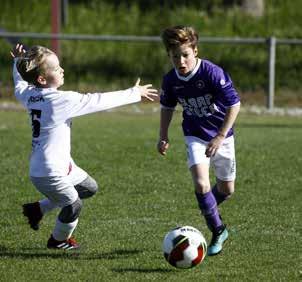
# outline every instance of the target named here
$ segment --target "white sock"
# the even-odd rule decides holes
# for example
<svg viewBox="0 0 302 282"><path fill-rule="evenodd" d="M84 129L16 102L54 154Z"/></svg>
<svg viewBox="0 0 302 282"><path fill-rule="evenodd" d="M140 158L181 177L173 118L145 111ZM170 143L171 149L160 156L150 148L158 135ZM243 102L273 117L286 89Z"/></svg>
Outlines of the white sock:
<svg viewBox="0 0 302 282"><path fill-rule="evenodd" d="M58 241L62 241L66 240L71 237L72 234L77 225L78 221L78 219L70 223L63 223L58 219L57 218L56 224L54 230L52 234L53 238Z"/></svg>
<svg viewBox="0 0 302 282"><path fill-rule="evenodd" d="M57 207L54 203L49 200L49 199L46 198L39 201L41 211L43 215L48 212L49 212L55 208Z"/></svg>

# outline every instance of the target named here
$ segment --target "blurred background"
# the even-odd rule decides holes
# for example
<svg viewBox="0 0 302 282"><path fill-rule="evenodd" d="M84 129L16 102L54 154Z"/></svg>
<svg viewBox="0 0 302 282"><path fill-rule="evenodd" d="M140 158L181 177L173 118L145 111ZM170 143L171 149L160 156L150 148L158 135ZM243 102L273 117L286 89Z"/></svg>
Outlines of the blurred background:
<svg viewBox="0 0 302 282"><path fill-rule="evenodd" d="M65 84L62 89L83 92L105 91L131 87L139 75L143 83L152 83L155 87L160 88L162 75L171 68L165 49L159 39L159 35L164 28L175 25L190 25L196 28L201 38L199 49L199 57L208 59L221 66L230 74L240 94L245 105L266 105L268 86L269 38L284 39L302 39L302 0L296 0L173 0L135 0L129 1L107 0L60 0L60 4L57 30L60 34L124 36L150 36L150 41L108 40L60 40L57 46L49 39L27 38L22 36L15 38L0 37L0 102L13 99L12 64L9 52L14 42L19 41L28 46L39 44L53 49L56 48L61 60L61 64L65 71ZM54 33L53 2L45 0L2 0L0 12L0 32ZM277 44L275 66L275 105L279 107L302 107L302 88L301 84L302 58L302 44ZM265 40L250 44L240 44L225 42L203 42L202 38L260 38Z"/></svg>

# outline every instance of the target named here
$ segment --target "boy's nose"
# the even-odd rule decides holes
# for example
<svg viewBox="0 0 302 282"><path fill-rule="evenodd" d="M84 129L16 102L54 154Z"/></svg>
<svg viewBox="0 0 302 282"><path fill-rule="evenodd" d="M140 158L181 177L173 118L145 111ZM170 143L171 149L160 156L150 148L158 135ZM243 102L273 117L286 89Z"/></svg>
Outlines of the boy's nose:
<svg viewBox="0 0 302 282"><path fill-rule="evenodd" d="M185 62L185 58L184 57L180 57L180 61L179 59L180 63L184 63Z"/></svg>

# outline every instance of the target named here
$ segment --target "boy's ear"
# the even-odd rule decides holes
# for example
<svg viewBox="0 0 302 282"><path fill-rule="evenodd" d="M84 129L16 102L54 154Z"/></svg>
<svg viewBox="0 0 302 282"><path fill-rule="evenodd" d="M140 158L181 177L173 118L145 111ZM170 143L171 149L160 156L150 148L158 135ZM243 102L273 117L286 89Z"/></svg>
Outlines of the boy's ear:
<svg viewBox="0 0 302 282"><path fill-rule="evenodd" d="M43 76L39 75L37 79L37 82L41 85L46 85L47 81L46 80Z"/></svg>
<svg viewBox="0 0 302 282"><path fill-rule="evenodd" d="M194 49L194 54L196 58L198 54L198 48L196 46Z"/></svg>

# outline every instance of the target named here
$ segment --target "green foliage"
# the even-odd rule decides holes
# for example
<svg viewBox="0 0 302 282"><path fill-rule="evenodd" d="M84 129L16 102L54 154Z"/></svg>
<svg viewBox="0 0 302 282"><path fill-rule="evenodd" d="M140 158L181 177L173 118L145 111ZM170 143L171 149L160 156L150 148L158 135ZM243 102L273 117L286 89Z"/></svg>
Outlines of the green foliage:
<svg viewBox="0 0 302 282"><path fill-rule="evenodd" d="M236 191L232 199L220 206L220 211L230 230L230 237L222 254L215 257L207 257L202 265L190 270L176 270L166 263L161 251L162 240L166 232L178 225L191 225L203 231L209 243L210 236L205 223L200 216L186 162L185 148L180 127L181 117L178 111L172 124L170 137L171 145L166 157L160 156L155 150L158 128L158 113L154 113L156 107L148 105L138 106L145 114L133 114L134 106L121 108L118 112L96 114L74 119L72 149L74 160L98 181L101 190L94 197L85 201L75 235L83 247L77 255L46 249L46 243L55 222L56 211L44 217L40 230L36 232L30 229L21 212L21 205L26 202L38 200L41 196L30 183L28 175L28 155L30 151L30 129L25 112L0 112L0 162L1 172L0 185L3 196L0 206L1 211L0 258L1 280L6 281L239 281L301 281L301 275L301 201L301 173L302 159L301 155L302 123L300 118L240 115L236 128L237 174Z"/></svg>
<svg viewBox="0 0 302 282"><path fill-rule="evenodd" d="M145 35L158 36L165 27L178 24L193 25L199 32L200 36L237 37L263 37L276 36L280 38L302 38L301 0L269 0L265 1L265 15L259 19L244 14L238 5L239 1L173 1L174 5L169 1L93 1L69 1L68 22L66 26L62 27L61 33L72 34L121 35ZM65 88L83 91L91 91L113 89L131 86L137 76L141 76L144 82L152 82L155 86L159 87L161 83L161 77L171 66L161 42L148 43L89 41L62 41L61 48L61 54L62 64L65 70ZM266 45L253 45L215 44L201 43L199 56L209 59L225 68L231 75L236 85L240 91L248 92L258 90L265 91L267 86L268 66L268 49ZM50 1L43 0L38 3L34 0L22 1L14 0L10 1L2 1L0 13L0 27L8 31L25 32L50 32ZM277 92L281 93L285 90L300 92L299 74L301 73L302 59L301 45L295 46L278 45L277 50L276 83ZM12 94L11 65L9 55L10 45L4 39L0 39L1 44L0 55L1 62L0 77L0 96L8 96ZM21 39L26 45L41 44L50 47L50 40Z"/></svg>

